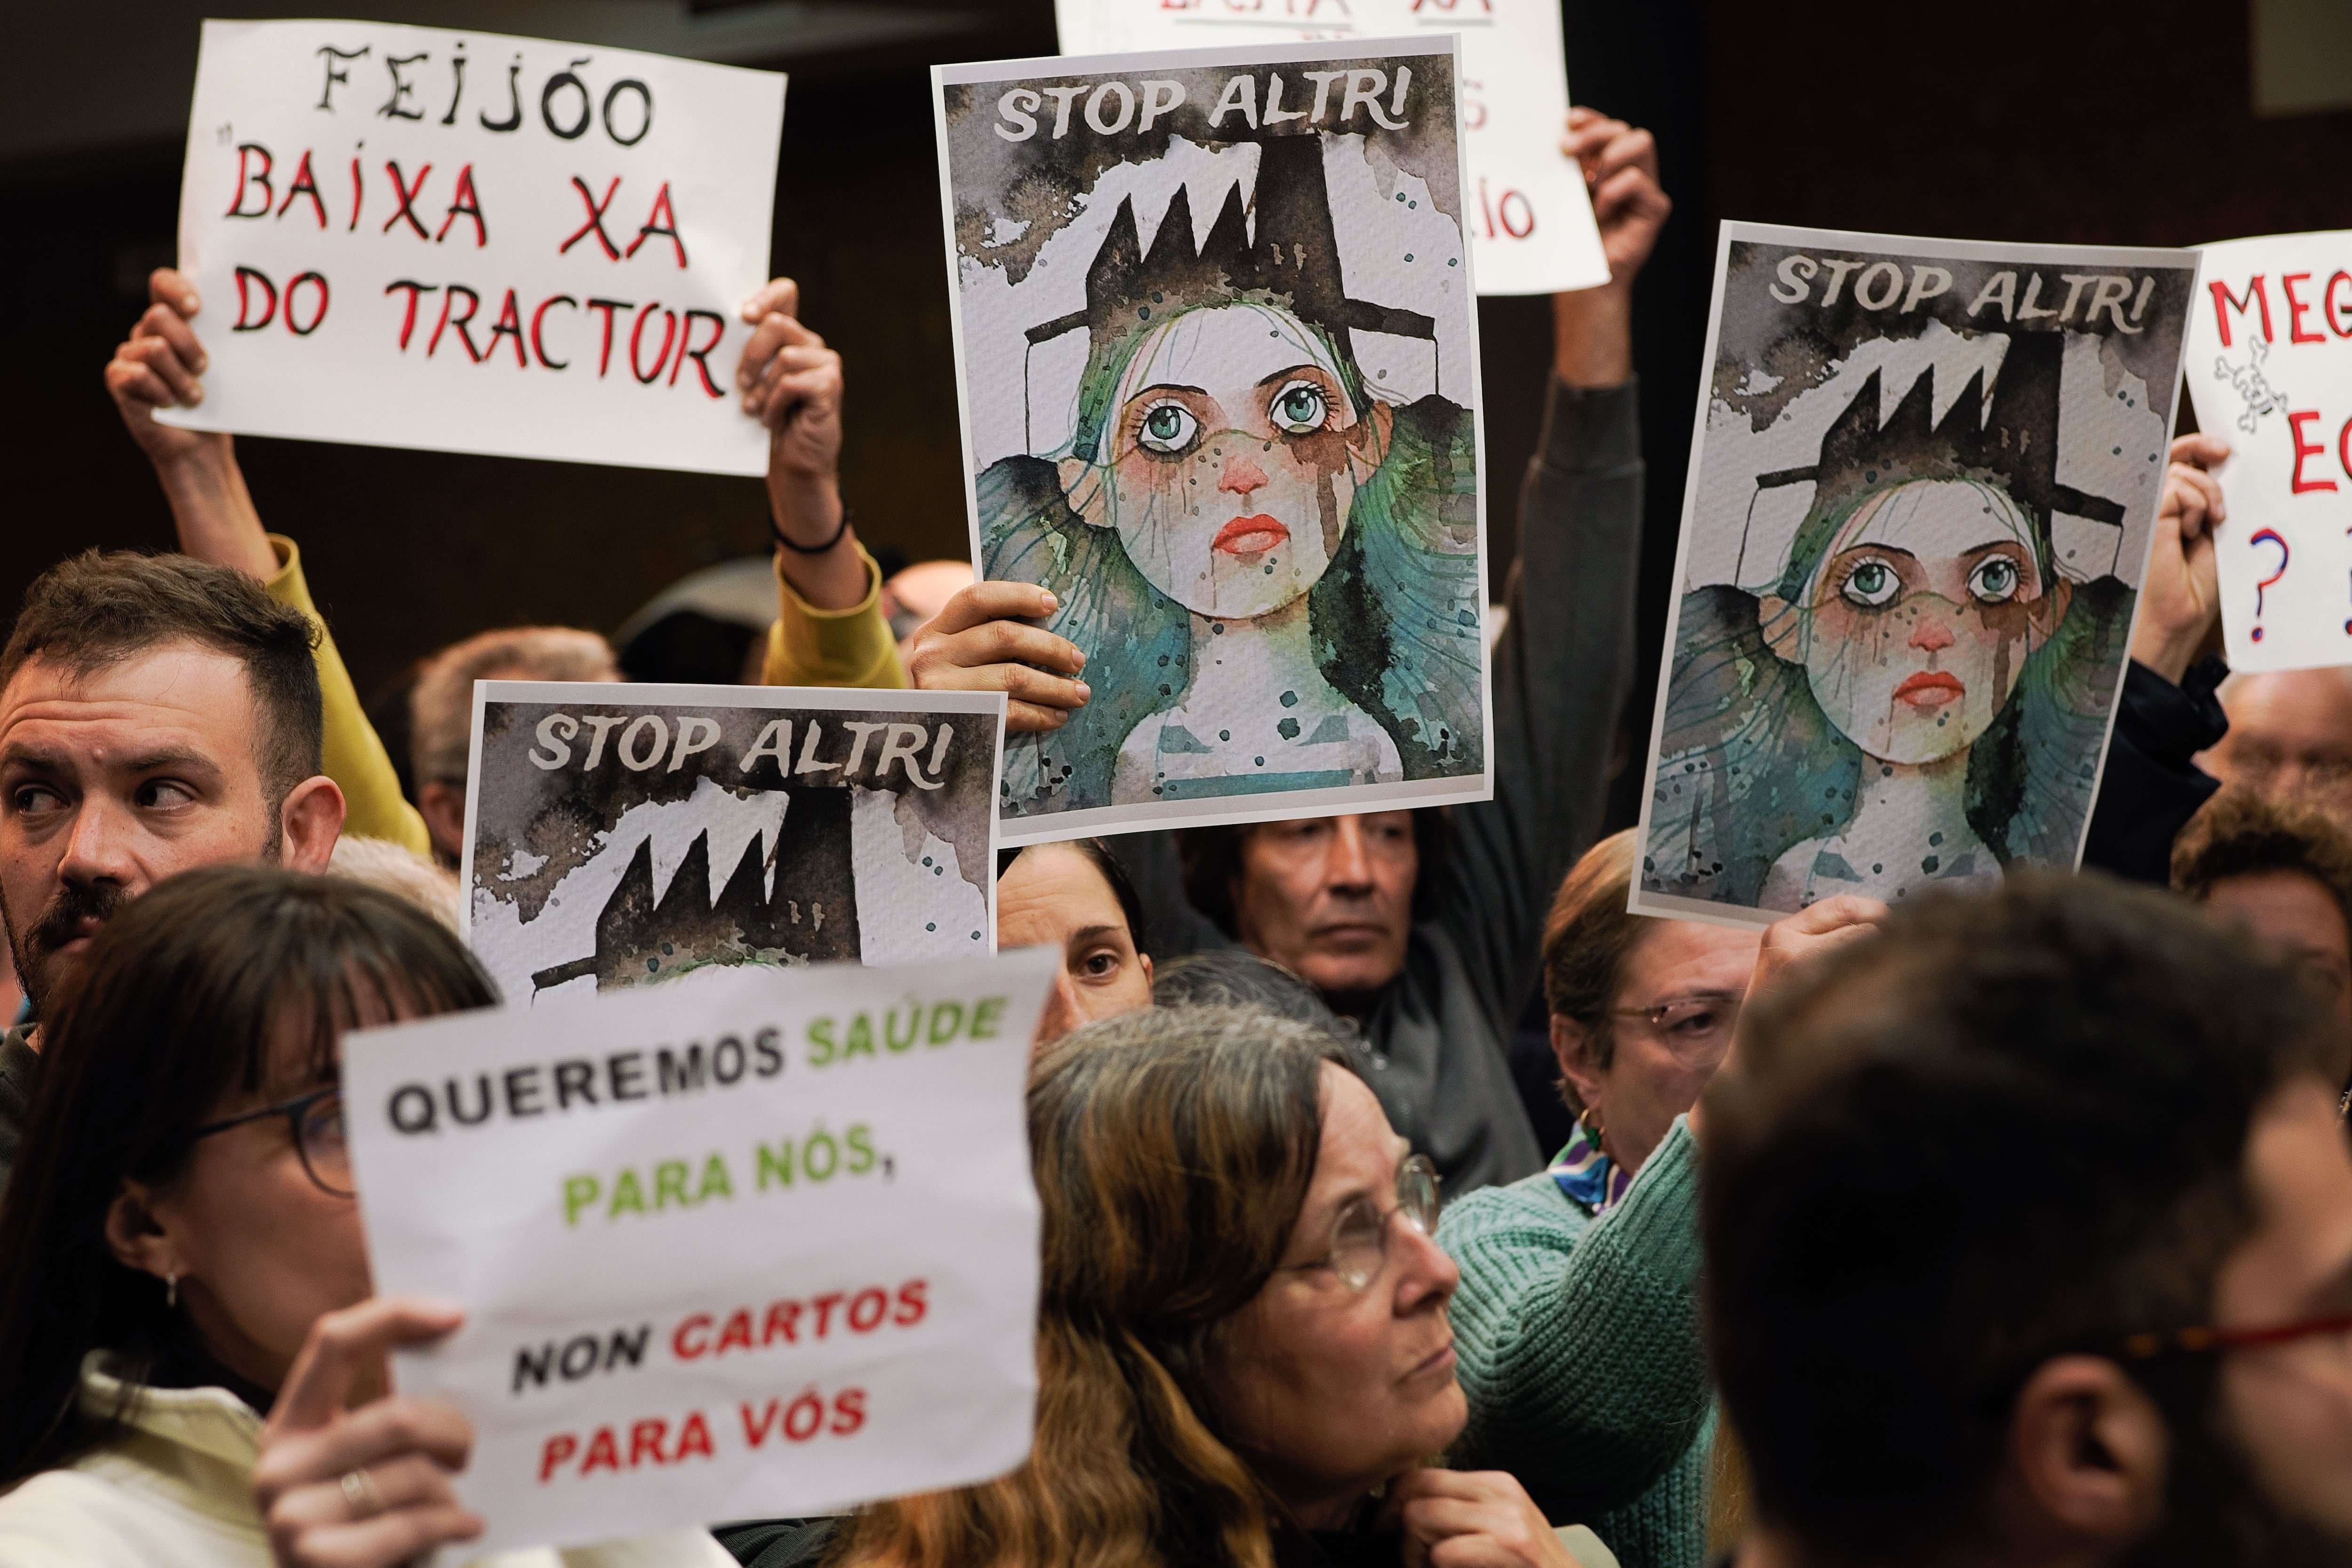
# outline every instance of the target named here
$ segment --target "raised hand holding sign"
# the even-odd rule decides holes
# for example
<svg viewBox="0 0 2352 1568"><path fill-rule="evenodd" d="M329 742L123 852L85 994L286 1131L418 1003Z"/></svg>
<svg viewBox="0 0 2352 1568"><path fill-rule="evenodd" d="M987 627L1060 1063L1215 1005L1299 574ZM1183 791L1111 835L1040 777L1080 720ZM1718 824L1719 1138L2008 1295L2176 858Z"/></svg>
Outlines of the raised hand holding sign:
<svg viewBox="0 0 2352 1568"><path fill-rule="evenodd" d="M451 1435L398 1472L373 1476L383 1504L418 1503L406 1550L483 1528L475 1550L586 1543L717 1521L826 1512L874 1498L981 1481L1020 1464L1031 1439L1039 1244L1023 1099L1031 1041L1057 955L1033 950L899 969L734 967L559 1008L463 1014L352 1036L345 1044L345 1100L373 1279L383 1292L461 1307L464 1319L379 1302L321 1320L260 1477L278 1523L316 1522L323 1561L341 1509L325 1480L397 1450L383 1429L429 1419ZM391 1347L402 1405L373 1421L334 1422L311 1363L367 1360Z"/></svg>
<svg viewBox="0 0 2352 1568"><path fill-rule="evenodd" d="M156 417L185 427L751 475L766 468L766 433L730 394L733 368L754 329L740 309L764 280L785 79L779 75L575 45L366 22L205 23L184 175L179 268L224 321L209 324L207 395Z"/></svg>
<svg viewBox="0 0 2352 1568"><path fill-rule="evenodd" d="M2236 240L2204 246L2202 288L2189 319L2187 383L2203 437L2216 447L2201 460L2217 482L2210 543L2228 659L2233 670L2269 671L2352 664L2352 230Z"/></svg>

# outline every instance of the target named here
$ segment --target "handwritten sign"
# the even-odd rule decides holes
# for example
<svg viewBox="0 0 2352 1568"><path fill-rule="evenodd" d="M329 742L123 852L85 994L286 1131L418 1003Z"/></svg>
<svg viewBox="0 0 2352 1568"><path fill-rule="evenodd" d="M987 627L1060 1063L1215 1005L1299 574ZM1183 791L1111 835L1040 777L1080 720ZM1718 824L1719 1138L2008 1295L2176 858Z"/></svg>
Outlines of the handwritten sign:
<svg viewBox="0 0 2352 1568"><path fill-rule="evenodd" d="M749 475L764 471L765 436L729 393L748 331L738 308L765 279L785 78L781 75L535 39L352 21L205 22L182 188L179 258L204 301L196 324L211 359L203 405L157 416L189 428Z"/></svg>
<svg viewBox="0 0 2352 1568"><path fill-rule="evenodd" d="M1343 41L1447 33L1460 34L1462 120L1471 186L1465 193L1477 291L1494 296L1546 293L1603 285L1609 273L1580 171L1559 151L1570 102L1558 0L1056 0L1061 47L1071 55L1278 41Z"/></svg>
<svg viewBox="0 0 2352 1568"><path fill-rule="evenodd" d="M509 1003L527 1004L667 981L706 967L850 960L882 965L957 958L994 950L994 810L1004 698L1000 694L643 684L477 682L467 817L467 940Z"/></svg>
<svg viewBox="0 0 2352 1568"><path fill-rule="evenodd" d="M542 1010L482 1011L355 1034L345 1042L345 1105L376 1287L457 1302L467 1318L445 1342L399 1355L394 1376L403 1393L447 1397L472 1420L477 1440L457 1491L489 1525L475 1550L579 1544L686 1525L833 1510L883 1496L972 1483L1020 1464L1031 1440L1039 1223L1027 1152L1024 1090L1030 1042L1058 955L1034 950L910 969L745 970Z"/></svg>
<svg viewBox="0 0 2352 1568"><path fill-rule="evenodd" d="M2227 658L2236 670L2276 670L2352 664L2352 230L2235 240L2203 247L2200 297L2190 318L2186 378L2200 430L2231 445L2233 454L2218 472L2229 515L2214 535Z"/></svg>

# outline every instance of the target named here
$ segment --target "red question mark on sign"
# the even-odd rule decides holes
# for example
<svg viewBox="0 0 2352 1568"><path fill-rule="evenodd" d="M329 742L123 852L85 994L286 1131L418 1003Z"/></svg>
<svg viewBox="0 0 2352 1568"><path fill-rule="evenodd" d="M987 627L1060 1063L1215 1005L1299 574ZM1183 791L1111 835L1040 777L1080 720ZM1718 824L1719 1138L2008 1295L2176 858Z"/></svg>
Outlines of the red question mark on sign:
<svg viewBox="0 0 2352 1568"><path fill-rule="evenodd" d="M2278 546L2279 557L2276 568L2269 576L2259 581L2256 585L2257 599L2255 608L2257 623L2251 631L2251 640L2261 641L2264 632L2258 621L2262 614L2264 590L2282 578L2286 571L2291 553L2288 544L2275 530L2266 528L2256 531L2248 540L2249 547L2256 547L2267 542Z"/></svg>

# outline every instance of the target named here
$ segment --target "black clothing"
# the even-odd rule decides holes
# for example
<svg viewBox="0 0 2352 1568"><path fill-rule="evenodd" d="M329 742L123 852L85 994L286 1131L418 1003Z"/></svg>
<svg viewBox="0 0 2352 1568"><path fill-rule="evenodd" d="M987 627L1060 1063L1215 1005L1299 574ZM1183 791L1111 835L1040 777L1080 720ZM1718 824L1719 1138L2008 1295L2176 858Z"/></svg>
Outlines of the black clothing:
<svg viewBox="0 0 2352 1568"><path fill-rule="evenodd" d="M2188 670L2178 687L2136 659L2129 664L2104 772L2085 842L2083 864L2132 880L2168 887L2171 847L2177 834L2221 785L2192 763L2193 755L2220 742L2229 726L2216 692L2229 668L2218 656L2210 656Z"/></svg>
<svg viewBox="0 0 2352 1568"><path fill-rule="evenodd" d="M28 1043L29 1026L10 1030L0 1040L0 1196L5 1196L7 1181L15 1164L30 1103L37 1080L39 1058Z"/></svg>

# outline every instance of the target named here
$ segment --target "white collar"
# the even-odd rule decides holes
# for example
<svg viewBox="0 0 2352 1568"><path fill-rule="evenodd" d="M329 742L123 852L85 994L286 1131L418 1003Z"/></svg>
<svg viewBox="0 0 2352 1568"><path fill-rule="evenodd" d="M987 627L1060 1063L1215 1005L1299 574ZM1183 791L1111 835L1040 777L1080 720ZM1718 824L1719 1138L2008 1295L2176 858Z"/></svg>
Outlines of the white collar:
<svg viewBox="0 0 2352 1568"><path fill-rule="evenodd" d="M86 1354L81 1368L80 1405L85 1415L103 1420L119 1413L126 1428L249 1470L257 1460L263 1425L261 1417L235 1394L218 1386L182 1389L142 1386L133 1390L114 1373L110 1351L94 1350Z"/></svg>

